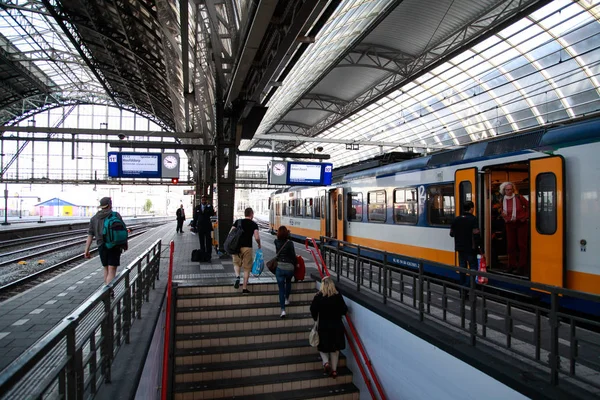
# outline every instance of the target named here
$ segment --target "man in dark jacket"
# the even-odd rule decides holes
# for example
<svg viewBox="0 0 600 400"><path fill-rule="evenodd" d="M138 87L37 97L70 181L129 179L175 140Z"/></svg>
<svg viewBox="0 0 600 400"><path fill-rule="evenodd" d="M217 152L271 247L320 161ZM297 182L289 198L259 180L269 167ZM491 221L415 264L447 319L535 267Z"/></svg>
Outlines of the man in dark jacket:
<svg viewBox="0 0 600 400"><path fill-rule="evenodd" d="M213 206L208 203L208 199L206 195L201 196L201 204L197 205L194 210L194 222L199 238L201 255L202 253L203 261L210 261L212 250L212 242L211 233L213 229L211 218L215 213Z"/></svg>
<svg viewBox="0 0 600 400"><path fill-rule="evenodd" d="M462 215L454 220L451 226L450 232L450 236L454 237L455 245L455 249L458 253L459 261L460 268L467 268L467 263L470 269L478 270L477 254L480 248L480 232L477 218L473 215L474 207L474 202L468 201L463 204L463 211ZM466 284L466 277L461 273L461 284Z"/></svg>
<svg viewBox="0 0 600 400"><path fill-rule="evenodd" d="M183 233L183 222L184 222L186 218L185 216L185 212L183 204L181 204L179 209L177 209L176 213L177 225L176 229L176 233Z"/></svg>

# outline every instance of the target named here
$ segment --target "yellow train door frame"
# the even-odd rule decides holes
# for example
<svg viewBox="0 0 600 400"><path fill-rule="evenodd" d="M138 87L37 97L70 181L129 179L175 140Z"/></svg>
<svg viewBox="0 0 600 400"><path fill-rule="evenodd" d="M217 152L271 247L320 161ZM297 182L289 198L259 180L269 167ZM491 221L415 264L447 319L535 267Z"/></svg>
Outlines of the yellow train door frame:
<svg viewBox="0 0 600 400"><path fill-rule="evenodd" d="M529 165L530 181L530 253L531 281L554 286L564 287L566 270L565 243L565 184L564 159L560 156L553 156L531 160Z"/></svg>
<svg viewBox="0 0 600 400"><path fill-rule="evenodd" d="M455 173L455 183L454 187L455 207L455 216L457 217L461 215L463 211L463 204L468 201L472 201L475 203L475 200L477 192L477 168L475 167L456 170ZM455 251L455 265L458 265L458 253ZM475 204L474 215L477 216L477 204Z"/></svg>
<svg viewBox="0 0 600 400"><path fill-rule="evenodd" d="M320 203L319 201L320 213L320 235L323 236L328 236L327 231L327 216L328 208L326 202L328 199L326 195L326 191L320 191L319 193Z"/></svg>
<svg viewBox="0 0 600 400"><path fill-rule="evenodd" d="M329 234L331 238L340 240L344 240L344 207L343 188L337 188L329 190L329 206L328 221L330 226L330 230Z"/></svg>
<svg viewBox="0 0 600 400"><path fill-rule="evenodd" d="M471 201L475 202L477 191L477 167L462 169L455 171L455 185L454 189L455 195L455 216L461 216L463 204L467 201ZM473 214L477 217L477 204L475 204L475 209Z"/></svg>

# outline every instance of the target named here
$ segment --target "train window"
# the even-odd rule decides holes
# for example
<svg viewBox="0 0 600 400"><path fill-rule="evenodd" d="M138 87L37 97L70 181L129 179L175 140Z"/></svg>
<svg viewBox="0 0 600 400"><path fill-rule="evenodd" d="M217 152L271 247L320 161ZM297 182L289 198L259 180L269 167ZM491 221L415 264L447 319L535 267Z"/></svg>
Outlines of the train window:
<svg viewBox="0 0 600 400"><path fill-rule="evenodd" d="M362 216L363 214L362 209L363 201L363 197L362 193L347 193L347 221L362 221Z"/></svg>
<svg viewBox="0 0 600 400"><path fill-rule="evenodd" d="M450 226L455 216L455 209L454 186L453 184L447 184L445 185L437 185L428 187L427 191L427 195L429 222L432 225Z"/></svg>
<svg viewBox="0 0 600 400"><path fill-rule="evenodd" d="M541 234L551 235L555 233L557 228L556 192L556 176L552 173L544 173L537 176L536 181L536 229Z"/></svg>
<svg viewBox="0 0 600 400"><path fill-rule="evenodd" d="M313 200L314 199L310 198L304 200L304 204L305 216L309 218L312 218Z"/></svg>
<svg viewBox="0 0 600 400"><path fill-rule="evenodd" d="M367 204L368 220L372 222L386 222L386 192L383 190L379 191L369 192L367 198Z"/></svg>
<svg viewBox="0 0 600 400"><path fill-rule="evenodd" d="M416 224L418 220L418 198L416 189L394 189L394 222L402 224Z"/></svg>
<svg viewBox="0 0 600 400"><path fill-rule="evenodd" d="M304 212L303 207L303 203L302 199L296 199L295 202L296 202L295 206L296 212L296 216L301 217L303 216Z"/></svg>
<svg viewBox="0 0 600 400"><path fill-rule="evenodd" d="M321 212L321 199L318 197L317 196L314 200L314 217L316 218L320 218Z"/></svg>
<svg viewBox="0 0 600 400"><path fill-rule="evenodd" d="M287 202L283 201L281 205L282 205L282 215L285 216L287 215Z"/></svg>
<svg viewBox="0 0 600 400"><path fill-rule="evenodd" d="M342 194L338 194L337 201L337 218L338 220L342 220L343 218L343 198Z"/></svg>
<svg viewBox="0 0 600 400"><path fill-rule="evenodd" d="M472 190L472 185L470 181L461 181L459 185L459 192L461 201L461 205L466 203L468 201L473 201Z"/></svg>

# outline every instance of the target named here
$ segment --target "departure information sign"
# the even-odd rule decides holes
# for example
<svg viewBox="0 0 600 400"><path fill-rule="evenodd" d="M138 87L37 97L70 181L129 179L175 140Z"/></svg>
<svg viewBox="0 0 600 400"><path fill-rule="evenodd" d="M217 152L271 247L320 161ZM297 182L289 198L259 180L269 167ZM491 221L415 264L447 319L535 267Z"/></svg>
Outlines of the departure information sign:
<svg viewBox="0 0 600 400"><path fill-rule="evenodd" d="M121 177L128 177L157 178L161 178L160 158L161 154L153 154L121 153Z"/></svg>
<svg viewBox="0 0 600 400"><path fill-rule="evenodd" d="M268 184L294 185L317 186L324 186L331 185L332 179L332 173L333 167L331 163L312 163L302 162L280 161L272 161L268 166Z"/></svg>
<svg viewBox="0 0 600 400"><path fill-rule="evenodd" d="M322 182L322 166L319 164L311 164L289 163L289 167L288 180L289 184L297 184L320 185Z"/></svg>
<svg viewBox="0 0 600 400"><path fill-rule="evenodd" d="M108 171L109 177L120 178L179 178L179 164L180 158L178 153L146 153L124 152L108 152Z"/></svg>

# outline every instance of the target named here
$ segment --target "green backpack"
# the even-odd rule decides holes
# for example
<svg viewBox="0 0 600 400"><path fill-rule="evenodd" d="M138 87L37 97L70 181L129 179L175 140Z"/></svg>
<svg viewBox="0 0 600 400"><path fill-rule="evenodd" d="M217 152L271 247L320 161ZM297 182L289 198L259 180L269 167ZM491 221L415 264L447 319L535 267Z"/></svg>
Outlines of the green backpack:
<svg viewBox="0 0 600 400"><path fill-rule="evenodd" d="M128 238L128 232L125 224L118 214L114 211L104 219L103 232L103 237L106 248L110 249L120 245L126 245Z"/></svg>

